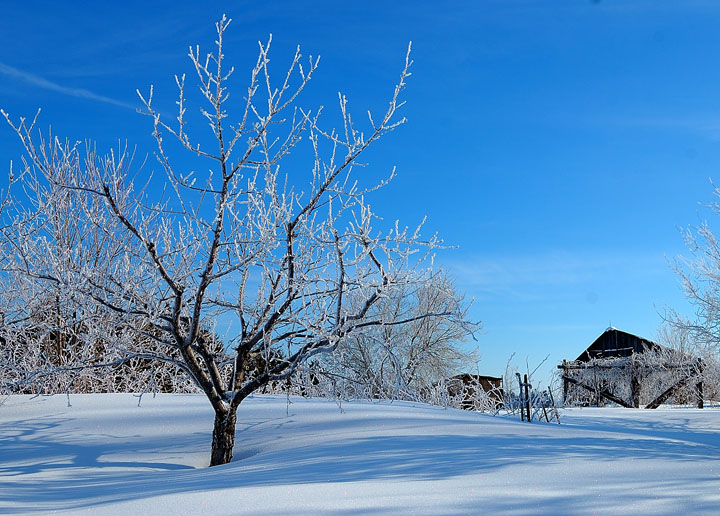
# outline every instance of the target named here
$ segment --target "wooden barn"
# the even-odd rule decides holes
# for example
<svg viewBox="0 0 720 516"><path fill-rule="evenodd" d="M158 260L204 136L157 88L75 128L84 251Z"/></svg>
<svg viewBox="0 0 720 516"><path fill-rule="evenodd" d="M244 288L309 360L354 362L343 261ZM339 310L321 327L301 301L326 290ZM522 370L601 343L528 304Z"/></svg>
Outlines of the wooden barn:
<svg viewBox="0 0 720 516"><path fill-rule="evenodd" d="M667 348L647 339L610 326L586 349L573 361L564 360L558 367L562 372L564 404L601 405L610 402L626 407L639 407L642 400L647 408L654 408L670 400L682 403L695 402L702 409L702 361L678 351Z"/></svg>

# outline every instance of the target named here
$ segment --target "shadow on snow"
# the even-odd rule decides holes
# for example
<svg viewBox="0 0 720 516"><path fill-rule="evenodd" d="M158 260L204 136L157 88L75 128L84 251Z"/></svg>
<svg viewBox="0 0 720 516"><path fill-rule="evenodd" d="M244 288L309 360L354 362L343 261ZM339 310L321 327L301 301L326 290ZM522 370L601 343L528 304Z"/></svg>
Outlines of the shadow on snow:
<svg viewBox="0 0 720 516"><path fill-rule="evenodd" d="M510 465L553 464L560 468L570 460L594 462L641 459L662 459L675 463L720 456L720 440L715 433L698 431L688 432L682 422L664 424L611 418L593 422L580 419L571 433L568 426L537 424L533 427L502 418L490 419L480 416L475 422L462 419L462 434L423 435L416 429L428 424L428 420L407 418L395 434L348 438L329 436L327 441L277 450L263 438L282 440L284 435L294 436L298 429L308 432L308 426L295 424L291 417L280 423L276 420L256 420L238 428L235 461L228 465L201 469L165 462L112 460L113 455L141 455L147 458L160 451L181 453L188 447L197 449L199 442L209 448L209 434L186 434L168 440L161 437L103 435L102 444L87 444L79 435L62 434L63 417L47 416L0 425L0 503L10 505L9 513L29 512L31 503L46 508L67 509L169 494L263 486L383 480L441 480L463 475L483 473ZM393 422L386 419L362 420L363 427L370 428ZM512 432L486 434L496 422ZM430 421L433 426L444 424L441 417ZM448 417L447 425L458 424L458 419ZM416 428L402 436L402 428ZM337 425L320 426L321 432ZM697 481L717 482L716 477ZM50 471L50 475L36 475Z"/></svg>

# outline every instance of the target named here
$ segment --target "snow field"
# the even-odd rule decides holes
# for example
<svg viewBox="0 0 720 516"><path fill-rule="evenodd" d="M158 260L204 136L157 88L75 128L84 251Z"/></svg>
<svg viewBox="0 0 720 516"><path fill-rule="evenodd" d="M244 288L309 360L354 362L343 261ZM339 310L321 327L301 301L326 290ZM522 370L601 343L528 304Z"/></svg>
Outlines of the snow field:
<svg viewBox="0 0 720 516"><path fill-rule="evenodd" d="M293 515L498 514L517 515L720 514L720 410L675 409L643 410L621 409L571 409L562 414L563 424L525 423L512 419L402 402L388 403L355 402L338 405L333 401L291 398L289 406L283 396L255 396L240 405L234 461L227 465L207 469L213 414L203 395L145 395L139 408L137 397L127 394L71 395L69 408L65 396L44 397L10 396L0 408L0 514L134 514Z"/></svg>

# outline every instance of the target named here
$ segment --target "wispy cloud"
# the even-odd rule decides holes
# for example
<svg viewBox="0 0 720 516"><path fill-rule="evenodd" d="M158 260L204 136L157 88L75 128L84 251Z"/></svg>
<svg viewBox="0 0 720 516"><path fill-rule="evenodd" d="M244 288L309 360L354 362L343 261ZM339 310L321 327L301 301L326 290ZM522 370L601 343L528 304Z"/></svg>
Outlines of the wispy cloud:
<svg viewBox="0 0 720 516"><path fill-rule="evenodd" d="M105 103L128 109L135 110L135 106L112 98L97 94L87 89L66 87L31 73L23 71L0 62L0 74L14 78L41 88L57 92L66 95Z"/></svg>
<svg viewBox="0 0 720 516"><path fill-rule="evenodd" d="M680 131L692 133L712 141L720 141L720 115L710 113L696 114L681 114L649 115L634 115L628 113L616 116L599 116L595 118L596 123L606 123L629 128L636 128L665 131Z"/></svg>
<svg viewBox="0 0 720 516"><path fill-rule="evenodd" d="M662 253L630 254L626 252L584 253L579 254L558 252L536 255L496 257L471 256L464 259L453 259L444 264L455 277L459 287L480 299L508 299L524 302L532 302L582 297L590 304L598 301L598 293L606 288L609 282L621 283L625 282L645 284L664 276L672 279L672 274Z"/></svg>
<svg viewBox="0 0 720 516"><path fill-rule="evenodd" d="M719 7L716 0L685 0L681 3L674 0L636 0L632 2L614 2L599 0L590 0L588 3L594 7L605 11L631 14L639 12L656 11L671 11L675 12L679 11L696 10L715 10Z"/></svg>

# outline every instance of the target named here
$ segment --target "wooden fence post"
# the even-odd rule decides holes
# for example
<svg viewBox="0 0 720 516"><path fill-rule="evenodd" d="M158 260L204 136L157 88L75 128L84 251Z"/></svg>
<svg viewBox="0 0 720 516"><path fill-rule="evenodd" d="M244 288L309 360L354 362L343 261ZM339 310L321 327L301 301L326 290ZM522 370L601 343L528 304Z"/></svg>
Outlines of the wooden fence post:
<svg viewBox="0 0 720 516"><path fill-rule="evenodd" d="M528 377L526 373L524 376L525 396L525 401L527 413L527 422L531 422L530 400L529 389Z"/></svg>
<svg viewBox="0 0 720 516"><path fill-rule="evenodd" d="M519 406L521 417L521 421L524 421L524 411L523 407L524 403L524 398L523 383L521 377L519 373L516 373L517 378L519 383Z"/></svg>

